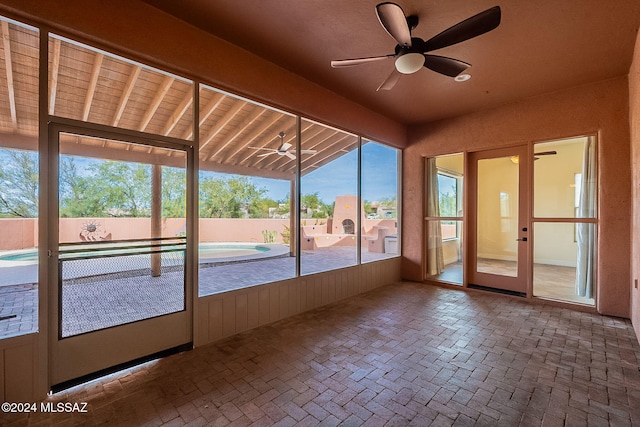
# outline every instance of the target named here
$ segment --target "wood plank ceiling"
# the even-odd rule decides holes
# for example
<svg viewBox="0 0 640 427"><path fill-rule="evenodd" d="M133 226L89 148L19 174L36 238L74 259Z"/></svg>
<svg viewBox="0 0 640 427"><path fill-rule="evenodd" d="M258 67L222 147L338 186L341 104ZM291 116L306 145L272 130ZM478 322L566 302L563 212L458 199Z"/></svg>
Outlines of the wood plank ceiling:
<svg viewBox="0 0 640 427"><path fill-rule="evenodd" d="M193 141L193 85L191 81L95 50L62 38L51 37L49 41L49 84L48 107L50 115ZM200 90L200 142L199 153L200 169L254 176L291 179L295 176L296 164L295 153L288 155L274 152L283 142L292 144L291 150L295 150L296 136L296 120L294 116L203 86ZM37 148L38 115L38 33L33 29L0 20L3 42L0 49L0 146L33 150ZM61 153L172 165L185 165L180 152L159 148L88 137L65 135L61 140ZM302 175L308 173L356 148L356 136L309 121L302 121L302 150Z"/></svg>

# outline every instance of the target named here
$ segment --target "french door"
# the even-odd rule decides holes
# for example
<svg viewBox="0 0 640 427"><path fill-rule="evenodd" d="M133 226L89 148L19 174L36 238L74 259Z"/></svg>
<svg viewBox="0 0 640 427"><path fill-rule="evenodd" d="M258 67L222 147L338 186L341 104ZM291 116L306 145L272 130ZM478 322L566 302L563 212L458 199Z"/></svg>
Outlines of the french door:
<svg viewBox="0 0 640 427"><path fill-rule="evenodd" d="M470 210L469 219L468 283L470 287L475 286L500 290L524 296L528 293L531 236L528 201L529 197L529 163L527 146L514 147L469 153L469 170L471 186L469 193Z"/></svg>
<svg viewBox="0 0 640 427"><path fill-rule="evenodd" d="M177 143L152 141L132 132L120 134L98 126L87 129L73 124L50 124L50 148L55 162L48 191L50 216L58 221L52 221L50 241L57 242L49 251L49 273L53 279L49 285L50 384L53 390L62 389L110 370L151 356L189 347L192 340L192 311L193 289L189 263L191 248L188 235L187 164L193 153L191 148Z"/></svg>

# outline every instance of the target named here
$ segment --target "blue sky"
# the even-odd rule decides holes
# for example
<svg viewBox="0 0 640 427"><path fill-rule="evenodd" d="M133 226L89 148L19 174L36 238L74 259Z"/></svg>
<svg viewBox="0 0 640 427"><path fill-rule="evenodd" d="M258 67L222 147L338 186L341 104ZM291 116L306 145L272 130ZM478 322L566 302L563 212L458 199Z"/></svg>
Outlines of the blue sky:
<svg viewBox="0 0 640 427"><path fill-rule="evenodd" d="M362 195L365 200L372 201L377 201L386 197L392 197L397 195L397 151L379 144L370 143L363 146L362 153ZM357 151L354 150L314 171L302 177L302 194L308 194L317 192L321 200L327 203L332 203L336 196L350 194L355 195L357 191ZM284 199L290 190L290 182L252 177L252 182L268 190L268 197L277 200Z"/></svg>

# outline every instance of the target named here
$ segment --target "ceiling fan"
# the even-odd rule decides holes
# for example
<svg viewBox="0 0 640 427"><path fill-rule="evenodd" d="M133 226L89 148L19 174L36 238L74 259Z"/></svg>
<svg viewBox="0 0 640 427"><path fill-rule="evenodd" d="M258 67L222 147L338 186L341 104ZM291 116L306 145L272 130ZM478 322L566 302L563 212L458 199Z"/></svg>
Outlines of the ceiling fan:
<svg viewBox="0 0 640 427"><path fill-rule="evenodd" d="M262 154L260 154L256 157L265 157L273 154L277 154L281 156L285 156L293 160L297 158L295 157L296 149L291 150L292 144L283 141L286 134L283 132L281 132L277 135L280 139L280 146L276 149L272 148L258 147L247 147L255 150L263 150L269 152ZM314 154L318 151L314 150L301 150L301 154Z"/></svg>
<svg viewBox="0 0 640 427"><path fill-rule="evenodd" d="M534 153L534 161L539 159L540 158L535 156L557 155L557 151L543 151L545 152L540 152Z"/></svg>
<svg viewBox="0 0 640 427"><path fill-rule="evenodd" d="M404 12L399 5L389 2L383 2L376 6L377 16L382 26L397 43L395 53L381 56L338 60L331 61L331 66L337 68L353 66L393 58L395 59L395 68L389 77L379 86L377 90L391 90L398 81L402 74L412 74L420 70L423 66L441 74L455 78L471 65L465 62L455 59L426 53L462 42L488 32L498 27L501 19L501 10L498 5L477 14L445 30L426 41L411 35L411 31L416 28L419 22L418 15L405 16Z"/></svg>

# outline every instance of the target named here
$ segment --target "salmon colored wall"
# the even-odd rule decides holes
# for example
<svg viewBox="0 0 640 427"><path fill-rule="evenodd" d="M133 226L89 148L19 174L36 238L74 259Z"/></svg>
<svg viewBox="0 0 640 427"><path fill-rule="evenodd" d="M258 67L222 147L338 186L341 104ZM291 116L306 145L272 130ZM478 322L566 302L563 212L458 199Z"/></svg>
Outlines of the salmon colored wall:
<svg viewBox="0 0 640 427"><path fill-rule="evenodd" d="M632 202L631 246L631 318L638 338L640 341L640 289L636 288L634 284L634 280L640 280L640 34L636 41L633 64L630 69L629 78L629 92L631 147L632 189Z"/></svg>
<svg viewBox="0 0 640 427"><path fill-rule="evenodd" d="M630 155L628 79L622 77L523 100L496 108L409 129L409 147L404 151L403 164L403 277L412 280L422 280L423 265L422 252L423 220L423 157L473 150L477 150L597 133L599 138L599 186L598 282L597 309L604 314L629 317L629 286L631 185Z"/></svg>
<svg viewBox="0 0 640 427"><path fill-rule="evenodd" d="M264 243L264 237L261 231L276 231L275 243L283 243L281 232L285 231L285 226L290 227L290 220L286 219L217 218L200 218L199 223L199 242L239 242ZM65 243L82 241L80 235L87 224L92 223L98 226L97 236L102 237L110 236L110 240L139 239L149 238L151 226L150 218L60 218L60 241ZM36 247L37 228L36 219L0 219L0 250L16 250ZM176 237L185 231L185 218L169 218L162 221L162 237ZM363 219L363 234L370 234L375 226L380 226L389 228L389 234L397 234L396 220L390 219L377 219L371 220ZM321 233L327 233L327 220L303 220L303 224L311 226L316 222L323 223Z"/></svg>
<svg viewBox="0 0 640 427"><path fill-rule="evenodd" d="M169 71L177 72L187 77L196 77L211 85L296 113L303 114L309 118L351 131L376 141L402 148L406 145L406 130L404 126L265 60L170 16L139 0L46 0L3 0L0 9L40 22L52 25L55 29L67 31L69 36L79 36L89 42L99 44Z"/></svg>
<svg viewBox="0 0 640 427"><path fill-rule="evenodd" d="M286 219L229 219L207 218L200 218L199 223L200 242L241 242L264 243L264 239L262 233L263 230L272 231L278 231L275 240L276 243L282 243L282 237L280 233L285 231L285 226L290 227L290 220Z"/></svg>
<svg viewBox="0 0 640 427"><path fill-rule="evenodd" d="M0 219L0 250L26 249L36 247L35 238L37 235L37 219L4 219Z"/></svg>

